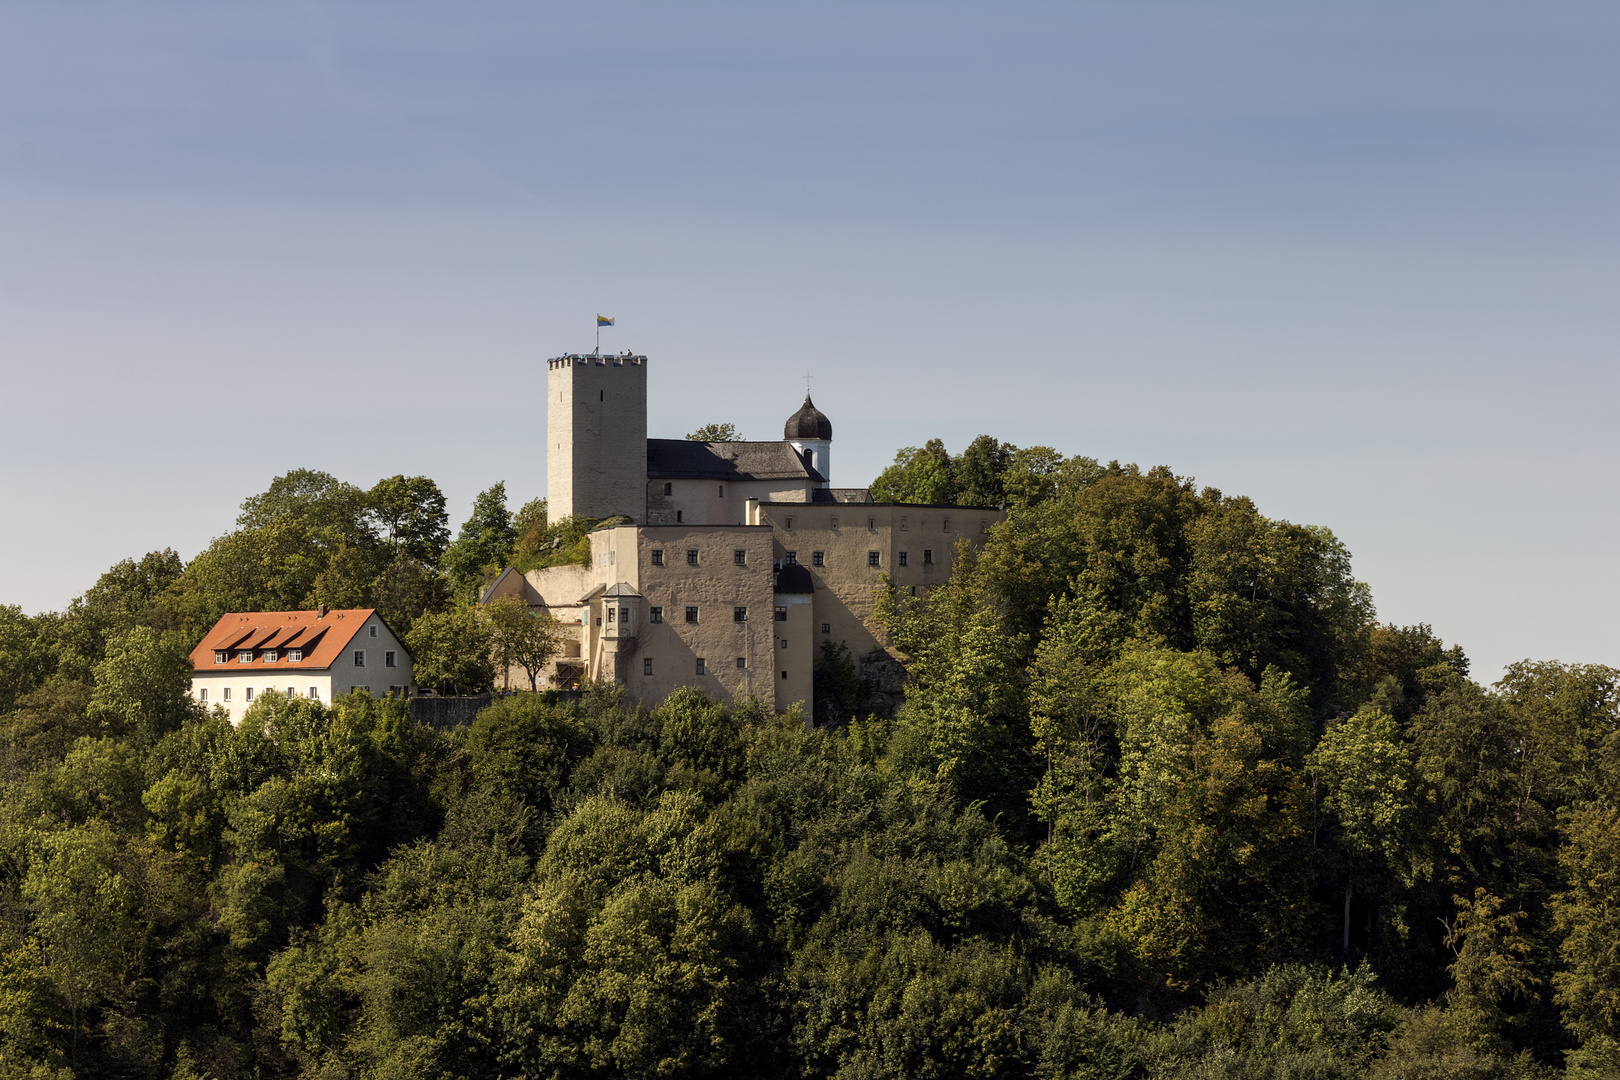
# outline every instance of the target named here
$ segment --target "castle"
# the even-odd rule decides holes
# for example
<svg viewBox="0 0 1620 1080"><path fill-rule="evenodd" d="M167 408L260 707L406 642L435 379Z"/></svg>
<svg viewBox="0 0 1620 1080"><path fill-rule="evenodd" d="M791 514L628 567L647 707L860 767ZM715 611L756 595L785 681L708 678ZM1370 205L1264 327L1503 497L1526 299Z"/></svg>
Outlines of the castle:
<svg viewBox="0 0 1620 1080"><path fill-rule="evenodd" d="M866 489L831 486L831 423L809 399L787 420L782 441L707 442L647 438L647 357L638 355L569 354L547 361L547 506L552 520L576 515L605 522L590 533L590 563L502 574L485 593L484 603L512 595L556 617L570 634L546 675L546 686L570 687L584 680L617 679L635 697L653 705L678 686L693 685L716 697L754 696L781 712L799 702L813 709L813 670L823 642L843 643L857 659L880 663L886 642L872 618L882 575L917 595L948 578L957 542L980 543L1002 512L988 508L874 503ZM512 672L512 686L528 682Z"/></svg>

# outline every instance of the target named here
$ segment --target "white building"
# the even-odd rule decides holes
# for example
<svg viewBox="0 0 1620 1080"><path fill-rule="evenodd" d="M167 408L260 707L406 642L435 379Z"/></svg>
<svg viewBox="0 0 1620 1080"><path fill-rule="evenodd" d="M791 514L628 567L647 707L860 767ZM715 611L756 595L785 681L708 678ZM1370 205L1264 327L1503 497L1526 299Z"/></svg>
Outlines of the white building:
<svg viewBox="0 0 1620 1080"><path fill-rule="evenodd" d="M408 696L413 690L412 656L374 609L328 610L324 607L309 611L234 613L223 616L191 654L193 666L192 696L210 709L217 704L227 709L233 724L239 723L251 703L263 694L310 698L329 703L337 696L362 688L375 697L390 695Z"/></svg>

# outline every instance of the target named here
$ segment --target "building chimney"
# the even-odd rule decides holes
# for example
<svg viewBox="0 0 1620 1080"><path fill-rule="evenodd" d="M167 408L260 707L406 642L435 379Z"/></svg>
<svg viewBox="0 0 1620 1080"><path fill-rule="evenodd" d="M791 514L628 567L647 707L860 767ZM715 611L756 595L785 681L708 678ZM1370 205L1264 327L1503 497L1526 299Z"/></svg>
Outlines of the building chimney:
<svg viewBox="0 0 1620 1080"><path fill-rule="evenodd" d="M320 603L317 608L317 620L324 619L328 612L328 606L324 603Z"/></svg>

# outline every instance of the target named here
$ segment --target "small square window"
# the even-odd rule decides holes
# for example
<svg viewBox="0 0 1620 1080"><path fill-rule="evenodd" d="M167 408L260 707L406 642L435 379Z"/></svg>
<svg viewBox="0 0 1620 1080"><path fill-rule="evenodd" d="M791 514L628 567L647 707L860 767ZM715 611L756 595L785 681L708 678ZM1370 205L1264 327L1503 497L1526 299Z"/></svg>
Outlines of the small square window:
<svg viewBox="0 0 1620 1080"><path fill-rule="evenodd" d="M366 655L364 651L358 650L353 652L353 665L357 668L364 668L366 665Z"/></svg>
<svg viewBox="0 0 1620 1080"><path fill-rule="evenodd" d="M216 664L222 664L227 662L227 652L223 650L216 650L214 654Z"/></svg>
<svg viewBox="0 0 1620 1080"><path fill-rule="evenodd" d="M785 681L788 677L788 672L784 670L781 673L781 678Z"/></svg>
<svg viewBox="0 0 1620 1080"><path fill-rule="evenodd" d="M734 565L742 566L746 565L746 556L747 554L745 549L734 549Z"/></svg>
<svg viewBox="0 0 1620 1080"><path fill-rule="evenodd" d="M823 622L820 626L820 632L824 635L829 635L831 632L831 623Z"/></svg>
<svg viewBox="0 0 1620 1080"><path fill-rule="evenodd" d="M649 657L645 657L643 663L643 672L644 676L649 676L653 675L653 659Z"/></svg>
<svg viewBox="0 0 1620 1080"><path fill-rule="evenodd" d="M667 482L663 484L663 494L666 496L672 496L672 483Z"/></svg>
<svg viewBox="0 0 1620 1080"><path fill-rule="evenodd" d="M905 551L898 552L898 565L901 567L905 567L909 566L909 553Z"/></svg>
<svg viewBox="0 0 1620 1080"><path fill-rule="evenodd" d="M685 621L690 624L696 624L699 620L698 614L700 609L696 606L687 606L685 609Z"/></svg>
<svg viewBox="0 0 1620 1080"><path fill-rule="evenodd" d="M310 686L308 690L308 695L310 699L319 700L320 696L319 689L317 686Z"/></svg>
<svg viewBox="0 0 1620 1080"><path fill-rule="evenodd" d="M649 610L649 622L654 623L664 623L662 606L652 606Z"/></svg>
<svg viewBox="0 0 1620 1080"><path fill-rule="evenodd" d="M389 668L393 668L397 667L397 654L393 651L385 651L385 667Z"/></svg>
<svg viewBox="0 0 1620 1080"><path fill-rule="evenodd" d="M786 622L788 618L787 608L784 606L779 606L774 609L774 621L779 622Z"/></svg>
<svg viewBox="0 0 1620 1080"><path fill-rule="evenodd" d="M303 658L303 650L295 649L288 652L288 660L291 662L301 662Z"/></svg>
<svg viewBox="0 0 1620 1080"><path fill-rule="evenodd" d="M687 549L686 554L686 561L688 566L699 566L699 554L698 549Z"/></svg>
<svg viewBox="0 0 1620 1080"><path fill-rule="evenodd" d="M780 639L780 648L784 649L784 650L788 648L788 639Z"/></svg>
<svg viewBox="0 0 1620 1080"><path fill-rule="evenodd" d="M238 659L239 663L251 663L253 659L253 654L251 650L243 650L238 653Z"/></svg>
<svg viewBox="0 0 1620 1080"><path fill-rule="evenodd" d="M733 610L734 618L734 622L741 623L747 621L747 612L748 610L746 606L735 606Z"/></svg>
<svg viewBox="0 0 1620 1080"><path fill-rule="evenodd" d="M812 565L816 567L821 567L825 565L825 552L818 550L812 552Z"/></svg>
<svg viewBox="0 0 1620 1080"><path fill-rule="evenodd" d="M378 635L378 627L374 624L368 627L369 636L375 639Z"/></svg>
<svg viewBox="0 0 1620 1080"><path fill-rule="evenodd" d="M868 567L881 567L881 556L879 551L868 551Z"/></svg>
<svg viewBox="0 0 1620 1080"><path fill-rule="evenodd" d="M229 686L222 689L222 700L229 703L232 699L232 690Z"/></svg>
<svg viewBox="0 0 1620 1080"><path fill-rule="evenodd" d="M651 565L660 567L664 565L664 551L661 549L655 549L650 552Z"/></svg>
<svg viewBox="0 0 1620 1080"><path fill-rule="evenodd" d="M206 703L208 699L208 691L206 687L199 689L198 700L203 703Z"/></svg>
<svg viewBox="0 0 1620 1080"><path fill-rule="evenodd" d="M923 554L923 565L933 565L933 549L924 549Z"/></svg>
<svg viewBox="0 0 1620 1080"><path fill-rule="evenodd" d="M746 658L742 657L736 657L736 666L738 670L746 670Z"/></svg>
<svg viewBox="0 0 1620 1080"><path fill-rule="evenodd" d="M700 676L706 675L706 664L705 659L699 657L696 661L696 674Z"/></svg>
<svg viewBox="0 0 1620 1080"><path fill-rule="evenodd" d="M253 700L254 690L251 686L245 689L244 697L245 701L250 702Z"/></svg>
<svg viewBox="0 0 1620 1080"><path fill-rule="evenodd" d="M784 551L784 563L787 565L797 565L797 552L794 550Z"/></svg>

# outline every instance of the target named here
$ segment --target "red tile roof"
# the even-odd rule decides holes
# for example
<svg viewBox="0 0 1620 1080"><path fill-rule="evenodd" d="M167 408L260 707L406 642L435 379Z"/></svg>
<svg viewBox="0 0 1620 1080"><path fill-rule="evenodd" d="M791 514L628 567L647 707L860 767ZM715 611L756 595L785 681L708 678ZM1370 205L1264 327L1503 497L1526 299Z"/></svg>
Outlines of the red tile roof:
<svg viewBox="0 0 1620 1080"><path fill-rule="evenodd" d="M251 665L239 664L237 650L276 648L279 654L274 662L267 662L260 656L255 657L250 670L294 671L330 668L374 613L375 609L328 610L324 617L314 610L225 614L190 655L195 671L220 671L249 669ZM288 649L302 649L303 659L296 662L287 659ZM215 651L227 652L227 663L215 664Z"/></svg>

